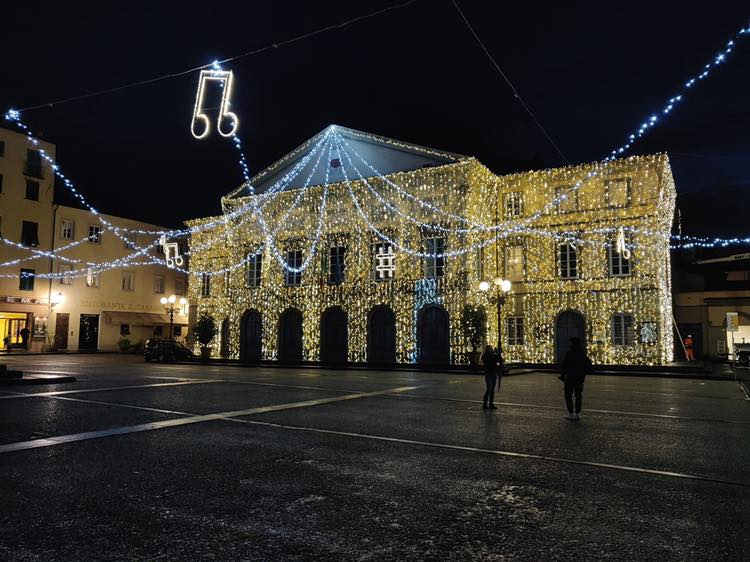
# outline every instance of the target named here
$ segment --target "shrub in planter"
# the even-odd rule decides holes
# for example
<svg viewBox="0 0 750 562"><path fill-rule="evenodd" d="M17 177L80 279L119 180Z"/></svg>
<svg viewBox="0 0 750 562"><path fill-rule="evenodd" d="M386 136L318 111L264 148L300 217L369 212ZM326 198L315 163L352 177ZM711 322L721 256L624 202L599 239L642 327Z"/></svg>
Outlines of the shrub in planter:
<svg viewBox="0 0 750 562"><path fill-rule="evenodd" d="M121 353L125 353L129 351L131 347L131 342L130 340L126 338L121 338L117 343L117 345Z"/></svg>
<svg viewBox="0 0 750 562"><path fill-rule="evenodd" d="M210 357L210 349L208 345L213 339L217 332L216 324L213 317L204 314L198 318L193 330L196 339L201 345L201 354L202 358L206 358Z"/></svg>
<svg viewBox="0 0 750 562"><path fill-rule="evenodd" d="M463 307L461 318L461 325L464 336L471 346L471 352L469 355L470 364L478 366L481 353L478 348L485 342L487 327L487 318L483 307L468 304Z"/></svg>

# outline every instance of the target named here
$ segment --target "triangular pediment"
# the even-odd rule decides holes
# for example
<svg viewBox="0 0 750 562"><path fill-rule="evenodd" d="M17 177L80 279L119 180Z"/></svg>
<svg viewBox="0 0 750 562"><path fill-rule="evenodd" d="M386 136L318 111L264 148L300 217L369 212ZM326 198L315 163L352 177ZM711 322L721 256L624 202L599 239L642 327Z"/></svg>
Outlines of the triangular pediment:
<svg viewBox="0 0 750 562"><path fill-rule="evenodd" d="M294 177L284 186L284 190L299 189L306 185L310 186L337 183L346 179L353 180L450 164L469 159L465 156L404 142L336 125L331 125L255 176L251 180L255 193L262 193L270 189L286 176L293 173ZM335 137L340 140L341 151L329 150L327 140ZM229 198L248 194L243 185L229 194Z"/></svg>

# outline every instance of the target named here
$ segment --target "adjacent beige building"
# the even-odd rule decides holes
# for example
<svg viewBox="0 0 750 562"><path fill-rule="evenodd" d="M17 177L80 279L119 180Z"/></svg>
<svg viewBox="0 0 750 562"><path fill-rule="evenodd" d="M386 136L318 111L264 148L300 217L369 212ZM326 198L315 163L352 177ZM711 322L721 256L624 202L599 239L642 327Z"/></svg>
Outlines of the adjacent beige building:
<svg viewBox="0 0 750 562"><path fill-rule="evenodd" d="M127 232L132 230L163 231L164 227L104 214L103 220L123 230L117 235L90 211L54 204L53 171L24 135L0 127L0 235L0 334L10 337L13 347L23 347L22 330L27 327L30 333L26 347L32 351L57 350L116 350L121 338L136 344L152 336L168 336L169 317L160 303L160 298L171 294L186 295L186 275L165 267L161 248L156 245L128 266L102 270L98 264L126 258L135 252L135 247L154 243L157 236ZM186 331L187 310L179 310L174 319L176 336L182 337ZM56 146L40 141L40 147L54 157ZM55 251L54 259L48 254Z"/></svg>

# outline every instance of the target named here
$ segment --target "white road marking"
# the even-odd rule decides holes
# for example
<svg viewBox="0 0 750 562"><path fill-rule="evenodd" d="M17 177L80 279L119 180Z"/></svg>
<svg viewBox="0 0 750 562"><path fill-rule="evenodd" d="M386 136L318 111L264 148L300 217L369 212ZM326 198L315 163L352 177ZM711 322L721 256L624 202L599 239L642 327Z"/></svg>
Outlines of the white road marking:
<svg viewBox="0 0 750 562"><path fill-rule="evenodd" d="M188 416L195 416L196 414L185 412L148 407L128 404L108 402L75 398L64 396L45 396L45 398L56 400L70 401L91 404L109 406L114 406L123 408L140 410L159 413Z"/></svg>
<svg viewBox="0 0 750 562"><path fill-rule="evenodd" d="M670 419L686 421L695 421L724 423L746 425L750 425L750 421L728 420L713 418L698 418L665 414L659 414L640 412L634 412L586 408L584 413L595 413L612 414L636 417L648 417ZM405 394L393 395L399 398L412 398L454 402L477 404L482 402L478 400L462 399L425 395ZM515 403L503 402L495 402L496 405L503 406L544 409L557 410L564 411L562 406L556 406L536 404Z"/></svg>
<svg viewBox="0 0 750 562"><path fill-rule="evenodd" d="M73 375L79 375L82 373L76 372L63 371L55 370L36 370L32 369L28 370L24 369L22 372L32 374L50 374Z"/></svg>
<svg viewBox="0 0 750 562"><path fill-rule="evenodd" d="M265 413L306 407L337 402L364 398L397 392L407 392L419 387L410 386L408 387L393 388L380 391L368 392L275 405L211 414L191 416L103 430L79 433L0 445L0 454L23 450L32 449L110 436L134 433L198 423L208 421L219 420Z"/></svg>
<svg viewBox="0 0 750 562"><path fill-rule="evenodd" d="M614 470L701 481L745 487L750 487L750 483L725 480L684 473L588 461L583 461L550 456L480 448L414 440L367 434L288 425L276 423L237 419L231 418L226 421L237 422L283 429L350 437L444 449L471 452L475 452L500 456L529 459L568 464L572 464Z"/></svg>
<svg viewBox="0 0 750 562"><path fill-rule="evenodd" d="M0 399L40 397L58 396L72 394L100 392L134 389L176 386L194 384L206 384L220 381L206 380L193 380L186 381L163 383L159 383L140 385L132 385L113 387L100 387L88 389L84 389L61 391L54 391L38 393L22 393L14 392L7 396L0 396Z"/></svg>

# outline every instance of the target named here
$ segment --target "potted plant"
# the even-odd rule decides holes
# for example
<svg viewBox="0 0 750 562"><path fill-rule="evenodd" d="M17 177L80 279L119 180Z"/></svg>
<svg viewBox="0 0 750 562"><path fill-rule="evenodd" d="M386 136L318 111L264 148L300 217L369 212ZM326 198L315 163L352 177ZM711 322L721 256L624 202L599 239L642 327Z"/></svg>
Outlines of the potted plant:
<svg viewBox="0 0 750 562"><path fill-rule="evenodd" d="M194 334L197 340L201 345L201 358L206 359L210 358L210 354L211 350L208 346L215 336L217 331L216 325L214 320L211 316L204 314L199 317L193 329Z"/></svg>
<svg viewBox="0 0 750 562"><path fill-rule="evenodd" d="M481 355L479 348L485 340L486 336L486 330L487 318L483 307L475 305L466 304L462 310L461 323L463 334L471 347L471 351L469 354L469 360L471 365L478 365Z"/></svg>
<svg viewBox="0 0 750 562"><path fill-rule="evenodd" d="M120 338L122 339L118 340L117 344L121 353L127 353L130 349L131 345L131 341L129 339L125 338Z"/></svg>

